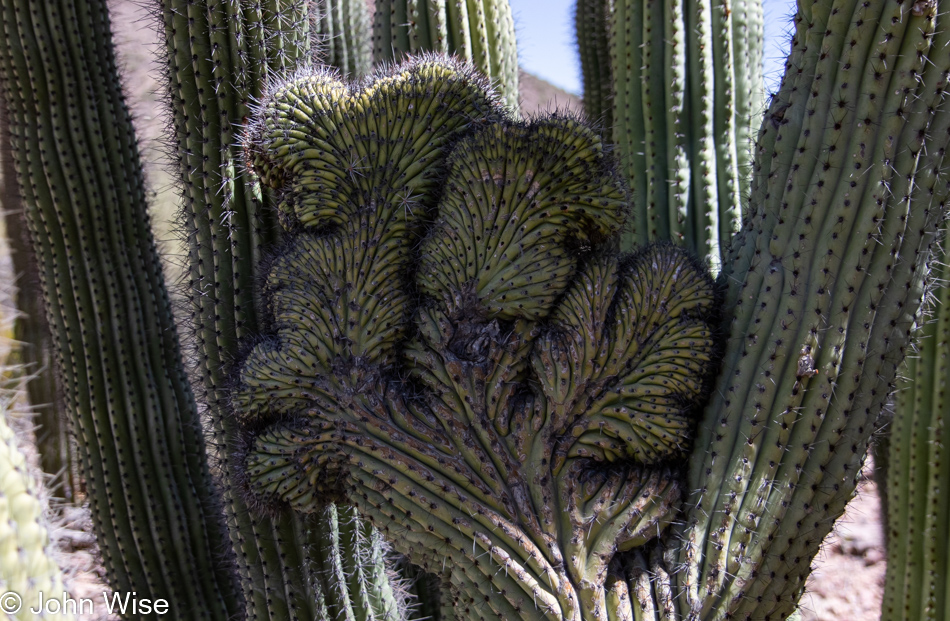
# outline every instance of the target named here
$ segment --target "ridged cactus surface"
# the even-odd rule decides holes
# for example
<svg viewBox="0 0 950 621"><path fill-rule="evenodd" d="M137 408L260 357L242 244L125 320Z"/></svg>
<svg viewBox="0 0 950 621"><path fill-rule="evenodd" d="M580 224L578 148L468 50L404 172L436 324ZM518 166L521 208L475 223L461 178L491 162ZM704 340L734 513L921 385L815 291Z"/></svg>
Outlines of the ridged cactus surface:
<svg viewBox="0 0 950 621"><path fill-rule="evenodd" d="M429 52L450 54L470 63L491 80L511 110L517 110L519 103L518 92L519 72L514 23L508 0L376 0L373 31L374 61L379 63L405 60L406 56Z"/></svg>
<svg viewBox="0 0 950 621"><path fill-rule="evenodd" d="M740 222L742 206L748 197L751 168L751 140L763 107L762 56L763 23L761 1L685 0L578 0L575 16L585 88L584 105L590 119L604 122L620 154L633 194L633 207L625 247L666 239L687 247L707 258L717 271L724 251Z"/></svg>
<svg viewBox="0 0 950 621"><path fill-rule="evenodd" d="M66 407L75 430L106 578L115 589L170 601L175 618L229 619L242 606L235 586L215 489L209 476L198 412L182 367L175 324L149 222L145 186L131 121L121 93L105 1L38 2L10 0L0 3L0 24L6 34L0 47L0 76L18 182L40 270Z"/></svg>
<svg viewBox="0 0 950 621"><path fill-rule="evenodd" d="M572 118L555 117L526 124L509 120L480 77L453 62L433 57L404 64L365 86L344 84L322 73L290 80L272 93L250 133L251 165L264 182L281 191L280 214L291 237L265 273L270 335L257 344L242 365L231 403L252 436L245 464L251 491L265 507L285 504L302 513L317 511L330 498L347 498L388 535L395 549L444 582L443 619L605 619L609 608L608 569L616 554L654 541L671 520L682 492L676 465L688 448L696 404L706 393L713 364L711 320L715 306L711 279L697 262L671 246L653 246L629 257L615 251L626 208L624 187L597 134Z"/></svg>
<svg viewBox="0 0 950 621"><path fill-rule="evenodd" d="M26 457L18 445L16 433L11 429L6 420L11 408L12 394L2 394L0 398L0 593L0 605L7 619L26 621L30 619L75 619L69 611L51 612L59 610L57 606L44 607L38 615L30 611L42 599L61 599L66 592L61 570L49 553L50 541L41 493L29 470ZM9 614L18 602L21 606L17 613ZM14 594L20 600L12 599L10 593Z"/></svg>
<svg viewBox="0 0 950 621"><path fill-rule="evenodd" d="M339 69L344 76L360 77L369 73L372 66L372 26L368 8L365 0L323 0L312 7L315 33L317 38L319 59L321 63Z"/></svg>
<svg viewBox="0 0 950 621"><path fill-rule="evenodd" d="M212 456L220 473L228 531L237 562L249 620L322 619L327 614L349 618L385 618L401 604L383 568L378 536L339 538L332 535L359 518L350 508L302 518L291 515L254 514L245 503L235 471L235 456L241 444L240 430L226 412L229 373L240 354L241 341L259 330L260 290L255 281L256 268L279 237L271 196L243 171L240 135L251 114L251 104L261 99L272 76L289 73L314 59L312 26L324 28L327 22L311 12L320 8L307 0L270 0L259 2L164 0L161 9L167 52L168 82L177 159L183 191L182 226L188 246L186 293L189 299L199 402L207 405L211 424ZM350 583L344 569L359 559L374 559L379 565L363 574L371 581ZM352 22L360 12L355 5L334 0L320 5L344 21L347 9ZM356 32L343 35L344 48L357 47ZM344 72L354 59L337 61ZM367 606L364 592L381 607Z"/></svg>
<svg viewBox="0 0 950 621"><path fill-rule="evenodd" d="M894 389L897 369L905 354L924 292L924 280L936 243L936 228L947 212L946 150L950 113L946 106L950 53L947 14L932 3L909 4L895 1L838 0L800 3L786 76L768 111L757 142L751 213L727 256L725 278L730 337L715 391L704 415L691 460L688 489L693 490L675 565L686 569L673 575L681 615L699 619L786 619L802 590L812 557L851 497L878 415Z"/></svg>
<svg viewBox="0 0 950 621"><path fill-rule="evenodd" d="M936 291L931 315L924 316L916 352L908 357L905 381L900 384L888 432L887 470L882 491L886 496L885 509L887 538L887 568L882 615L882 621L939 621L950 615L947 584L950 579L950 494L950 441L946 424L950 406L946 392L950 371L947 352L950 347L950 289L942 285ZM947 271L945 263L947 242L944 238L943 250L931 266L935 277L946 283Z"/></svg>
<svg viewBox="0 0 950 621"><path fill-rule="evenodd" d="M575 29L581 67L581 75L583 82L583 102L585 113L590 120L603 128L607 137L611 137L613 129L613 88L608 37L610 25L608 18L611 10L609 0L577 0L575 7Z"/></svg>

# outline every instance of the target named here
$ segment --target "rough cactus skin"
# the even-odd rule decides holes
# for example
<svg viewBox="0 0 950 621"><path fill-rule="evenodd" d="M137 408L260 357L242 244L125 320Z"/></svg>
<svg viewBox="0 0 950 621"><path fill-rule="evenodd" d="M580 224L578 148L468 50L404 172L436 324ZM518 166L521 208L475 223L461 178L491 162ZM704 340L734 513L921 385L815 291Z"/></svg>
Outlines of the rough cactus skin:
<svg viewBox="0 0 950 621"><path fill-rule="evenodd" d="M608 137L612 134L613 123L613 110L612 102L613 86L611 78L610 53L608 41L609 24L608 20L609 0L578 0L575 7L575 29L580 61L583 84L583 102L585 113L590 120L604 128Z"/></svg>
<svg viewBox="0 0 950 621"><path fill-rule="evenodd" d="M945 619L950 612L950 604L947 599L948 557L950 550L950 498L947 493L950 477L946 417L950 410L945 389L948 373L947 349L950 344L950 289L944 286L936 288L932 316L924 317L916 353L908 357L906 375L895 400L893 418L888 430L885 485L880 486L887 496L883 507L886 520L887 544L887 568L882 615L882 621L924 620L935 621ZM944 238L940 261L935 261L932 267L936 278L945 284L947 275L945 262L947 242Z"/></svg>
<svg viewBox="0 0 950 621"><path fill-rule="evenodd" d="M692 456L688 486L692 491L675 565L686 568L672 576L680 615L693 619L784 619L793 611L815 552L850 498L878 415L890 396L924 292L923 283L935 244L935 228L946 212L948 188L944 162L950 118L944 104L950 60L945 12L937 17L935 4L919 12L900 2L862 1L800 3L786 76L769 109L757 142L751 213L728 253L726 307L731 335L714 395L706 410Z"/></svg>
<svg viewBox="0 0 950 621"><path fill-rule="evenodd" d="M763 27L761 1L726 2L719 0L579 0L575 12L585 89L585 109L591 120L604 121L620 154L633 194L632 217L624 243L626 249L657 240L672 240L706 257L717 272L722 262L722 253L739 224L742 206L748 198L751 167L751 137L759 122L763 100L761 68Z"/></svg>
<svg viewBox="0 0 950 621"><path fill-rule="evenodd" d="M34 254L16 180L16 169L11 151L4 149L0 153L0 177L4 180L0 201L3 211L2 220L10 253L16 287L15 306L17 310L13 328L14 348L8 361L13 372L23 374L28 402L32 407L37 451L41 470L50 477L48 486L53 494L67 501L72 500L78 487L78 460L74 442L69 435L67 419L55 380L52 339L46 319L38 266ZM0 111L0 136L9 135L7 116Z"/></svg>
<svg viewBox="0 0 950 621"><path fill-rule="evenodd" d="M60 598L66 592L60 568L48 553L49 536L43 510L44 503L38 495L38 486L32 479L25 456L18 446L16 434L5 421L15 394L2 394L0 398L0 591L17 593L24 604L17 615L4 614L5 618L14 620L45 619L70 620L76 617L68 612L32 614L28 609L35 606L42 592L44 598Z"/></svg>
<svg viewBox="0 0 950 621"><path fill-rule="evenodd" d="M376 63L399 62L411 54L430 52L454 55L464 61L470 62L494 83L511 111L518 111L518 61L514 24L508 0L376 0L373 33L374 59Z"/></svg>
<svg viewBox="0 0 950 621"><path fill-rule="evenodd" d="M21 195L38 261L66 407L79 440L80 454L102 558L112 587L170 601L176 618L228 619L241 607L225 546L226 536L206 461L198 413L183 370L174 321L149 223L145 187L131 123L118 82L105 2L72 2L42 3L8 0L0 4L0 21L6 34L0 53L0 79Z"/></svg>
<svg viewBox="0 0 950 621"><path fill-rule="evenodd" d="M212 424L214 457L219 468L228 529L238 565L248 619L323 619L326 613L353 618L388 618L389 612L401 606L381 564L361 575L372 581L352 590L343 568L357 559L381 559L382 550L364 550L361 545L380 545L376 535L335 540L331 534L358 517L349 509L309 517L256 515L249 511L234 480L234 455L240 445L239 430L226 413L228 374L239 353L239 341L257 330L261 300L254 278L257 264L279 237L270 196L242 171L240 133L251 114L250 105L264 94L268 75L286 73L311 60L313 35L308 27L327 23L309 12L317 6L303 0L272 0L252 3L206 0L165 0L159 9L167 46L169 96L183 191L182 222L189 248L187 293L191 302L199 401L207 405ZM347 12L342 2L332 1L322 7L338 14ZM324 549L328 541L354 546L343 550ZM358 47L357 32L343 38ZM356 6L348 6L350 17L356 19Z"/></svg>
<svg viewBox="0 0 950 621"><path fill-rule="evenodd" d="M231 403L255 435L246 461L251 490L263 503L286 502L299 511L314 511L327 497L346 496L377 525L412 562L443 577L449 594L441 614L449 619L603 619L607 615L607 569L617 552L645 545L667 526L681 493L674 462L687 451L694 404L703 396L714 359L710 319L714 305L712 281L699 264L671 246L649 248L631 257L617 257L615 247L625 213L625 191L596 134L573 119L555 118L523 124L506 120L479 80L445 60L428 59L395 69L362 89L319 74L290 81L272 94L251 134L252 167L265 182L280 188L282 223L295 235L269 268L266 289L273 333L249 353ZM369 165L360 176L348 171L349 158L359 153ZM485 600L486 584L502 596Z"/></svg>
<svg viewBox="0 0 950 621"><path fill-rule="evenodd" d="M371 24L368 7L364 0L323 0L312 7L315 34L317 39L321 63L339 69L343 75L358 77L368 74L372 66L372 57Z"/></svg>

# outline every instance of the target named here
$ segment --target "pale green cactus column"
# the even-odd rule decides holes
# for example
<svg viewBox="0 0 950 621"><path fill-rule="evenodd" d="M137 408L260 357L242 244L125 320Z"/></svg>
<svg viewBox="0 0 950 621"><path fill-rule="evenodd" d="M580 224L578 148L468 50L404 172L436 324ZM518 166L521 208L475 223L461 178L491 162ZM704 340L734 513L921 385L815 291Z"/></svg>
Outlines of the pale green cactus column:
<svg viewBox="0 0 950 621"><path fill-rule="evenodd" d="M50 553L50 538L44 514L44 504L38 484L32 477L24 454L19 447L15 432L9 427L6 418L10 411L13 394L0 394L0 610L6 613L3 618L26 621L36 619L73 620L75 616L57 606L51 606L39 614L33 614L29 609L36 608L41 598L62 600L64 596L68 597L61 570ZM18 603L22 606L16 614L9 614Z"/></svg>
<svg viewBox="0 0 950 621"><path fill-rule="evenodd" d="M453 55L470 63L492 81L493 86L501 93L508 108L516 112L519 106L518 89L519 71L514 22L508 0L376 0L373 31L374 59L376 63L401 61L411 54L430 52Z"/></svg>
<svg viewBox="0 0 950 621"><path fill-rule="evenodd" d="M339 69L345 76L358 77L368 74L372 68L373 56L371 33L372 26L368 7L365 0L322 0L314 5L311 10L315 13L314 20L318 54L320 63Z"/></svg>
<svg viewBox="0 0 950 621"><path fill-rule="evenodd" d="M916 352L909 355L905 374L906 380L900 383L889 428L886 477L881 490L886 497L885 508L887 543L887 570L882 613L882 621L938 621L946 618L950 611L947 586L950 581L950 493L950 432L946 425L950 407L946 385L950 377L950 358L947 354L950 343L950 289L944 285L947 275L945 238L943 250L930 265L942 285L935 289L932 307L921 318L922 325Z"/></svg>
<svg viewBox="0 0 950 621"><path fill-rule="evenodd" d="M713 0L577 0L575 17L584 82L584 107L590 119L604 123L619 153L633 193L632 216L624 242L627 248L657 240L670 240L698 252L718 271L724 251L737 227L750 192L752 135L760 123L764 104L764 89L761 70L763 29L761 0L733 2Z"/></svg>

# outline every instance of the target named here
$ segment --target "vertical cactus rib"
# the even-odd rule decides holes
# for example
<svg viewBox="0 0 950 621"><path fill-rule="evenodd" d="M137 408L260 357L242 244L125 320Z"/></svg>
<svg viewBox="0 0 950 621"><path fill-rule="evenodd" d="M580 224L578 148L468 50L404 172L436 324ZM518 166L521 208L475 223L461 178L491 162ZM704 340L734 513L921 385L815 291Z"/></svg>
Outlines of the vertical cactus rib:
<svg viewBox="0 0 950 621"><path fill-rule="evenodd" d="M314 14L314 34L318 43L318 52L320 60L323 64L338 68L342 74L357 77L365 75L371 70L372 62L371 26L368 7L363 0L322 0L313 7Z"/></svg>
<svg viewBox="0 0 950 621"><path fill-rule="evenodd" d="M761 1L753 0L734 3L718 0L668 0L653 2L646 0L588 1L578 3L576 20L579 36L588 112L610 108L614 142L619 148L634 196L632 223L624 242L627 248L657 240L670 240L688 246L706 258L717 271L729 240L737 228L743 203L749 192L751 129L761 104L761 42L757 40L761 29ZM605 6L608 13L609 72L594 62L597 31L590 23ZM596 88L609 73L610 89Z"/></svg>
<svg viewBox="0 0 950 621"><path fill-rule="evenodd" d="M747 209L752 175L753 143L764 112L764 79L763 70L764 20L762 2L758 0L740 0L731 4L731 35L733 43L733 53L735 88L735 101L736 163L738 179L738 191L742 210L733 223L736 227ZM722 243L726 247L730 238L722 232ZM717 4L721 10L726 6Z"/></svg>
<svg viewBox="0 0 950 621"><path fill-rule="evenodd" d="M253 275L269 245L277 241L276 217L269 198L243 170L239 135L251 112L251 103L261 98L271 75L287 73L310 61L312 38L307 26L322 28L320 18L311 22L310 3L303 0L274 0L254 2L167 0L160 7L167 48L168 82L179 167L184 190L182 218L189 247L187 286L195 332L199 401L207 404L213 428L214 458L219 466L226 517L250 619L317 619L322 606L350 607L347 593L317 593L317 573L334 570L315 562L324 531L339 527L319 518L253 516L245 503L233 470L234 455L239 446L237 430L225 413L229 369L239 355L238 341L257 331L261 302ZM359 19L357 8L330 1L325 8L340 27ZM370 585L391 609L397 607L384 580ZM371 552L352 547L335 551L347 557L369 558ZM361 61L348 53L346 64L358 73ZM358 47L357 41L344 38L344 44Z"/></svg>
<svg viewBox="0 0 950 621"><path fill-rule="evenodd" d="M887 567L882 615L884 621L918 619L931 621L945 618L948 612L947 591L950 501L946 492L950 474L950 457L948 453L945 420L950 405L947 401L945 386L948 376L947 348L950 337L950 289L946 288L948 239L944 238L939 256L928 266L939 283L934 295L933 316L923 318L917 355L908 359L906 380L897 396L888 442L886 480ZM932 159L945 158L950 129L950 124L939 117L927 130L932 135L942 141ZM950 37L938 28L934 35L933 50L944 53L950 42ZM934 166L914 181L926 187L931 187L940 169ZM948 82L948 72L945 68L942 80Z"/></svg>
<svg viewBox="0 0 950 621"><path fill-rule="evenodd" d="M177 336L159 260L149 228L144 182L132 127L119 84L105 2L66 2L37 3L8 0L1 5L5 42L2 55L2 83L19 183L37 256L64 387L66 405L80 436L80 449L98 536L110 581L115 588L168 599L179 618L230 618L238 608L228 555L220 545L226 540L217 498L204 457L204 443L196 407L180 362Z"/></svg>
<svg viewBox="0 0 950 621"><path fill-rule="evenodd" d="M52 342L43 299L38 266L30 243L29 232L16 181L16 169L10 149L4 149L0 154L0 178L4 179L0 201L16 285L15 305L17 310L13 328L13 336L16 344L9 360L19 374L23 372L27 398L33 412L36 444L41 470L50 477L48 486L53 494L68 501L74 500L78 485L78 472L74 444L69 433L66 416L54 376ZM0 136L6 137L10 132L5 112L0 111Z"/></svg>
<svg viewBox="0 0 950 621"><path fill-rule="evenodd" d="M632 144L638 132L644 132L643 125L654 121L654 117L645 115L638 79L629 75L638 73L641 67L651 65L653 46L641 44L650 41L653 31L657 26L653 18L656 11L644 15L644 7L636 3L613 3L608 34L613 101L601 102L601 109L608 108L612 109L613 128L612 132L614 143L618 145ZM656 161L650 158L657 147L652 133L648 132L644 149L621 149L621 165L628 180L635 200L643 200L651 186L647 183ZM624 245L629 248L634 246L641 240L656 239L655 222L649 219L647 209L633 209L629 217L624 235ZM647 174L635 174L639 169ZM652 62L662 62L660 58ZM625 72L617 75L617 71Z"/></svg>
<svg viewBox="0 0 950 621"><path fill-rule="evenodd" d="M700 427L689 478L694 497L689 506L679 561L687 568L675 577L681 589L680 612L693 618L786 618L803 588L808 562L851 496L876 418L892 390L924 292L923 279L935 242L936 225L946 212L948 191L942 147L950 114L945 103L950 54L941 31L947 28L933 6L909 12L900 2L839 0L835 2L802 2L796 24L788 76L772 103L759 140L775 147L757 152L753 212L730 250L726 276L730 339L717 386Z"/></svg>
<svg viewBox="0 0 950 621"><path fill-rule="evenodd" d="M449 53L471 63L492 81L511 110L518 110L518 63L514 24L508 0L380 0L375 3L373 34L375 63L399 62L409 54L424 52Z"/></svg>
<svg viewBox="0 0 950 621"><path fill-rule="evenodd" d="M584 108L588 119L604 128L608 136L613 126L612 115L612 87L608 30L608 0L578 0L575 6L575 24L576 38L582 71Z"/></svg>

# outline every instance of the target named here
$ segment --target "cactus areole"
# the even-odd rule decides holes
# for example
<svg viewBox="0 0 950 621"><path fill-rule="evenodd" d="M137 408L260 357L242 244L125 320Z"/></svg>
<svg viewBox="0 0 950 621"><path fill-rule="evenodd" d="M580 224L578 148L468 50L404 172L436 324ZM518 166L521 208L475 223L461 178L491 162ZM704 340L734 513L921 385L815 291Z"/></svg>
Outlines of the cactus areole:
<svg viewBox="0 0 950 621"><path fill-rule="evenodd" d="M388 535L395 549L443 580L443 606L461 619L606 619L607 577L616 553L651 542L669 524L682 493L680 482L696 407L707 393L713 369L713 283L701 264L672 246L653 246L627 257L615 251L627 204L625 186L596 133L569 117L515 123L478 74L443 58L426 56L361 84L348 86L326 72L299 76L271 91L248 135L249 163L262 182L280 192L279 211L289 239L266 271L265 292L270 333L258 341L237 372L231 405L247 431L246 477L249 493L259 506L313 512L330 500L352 502ZM504 596L485 598L486 589Z"/></svg>

